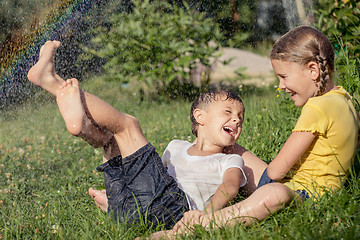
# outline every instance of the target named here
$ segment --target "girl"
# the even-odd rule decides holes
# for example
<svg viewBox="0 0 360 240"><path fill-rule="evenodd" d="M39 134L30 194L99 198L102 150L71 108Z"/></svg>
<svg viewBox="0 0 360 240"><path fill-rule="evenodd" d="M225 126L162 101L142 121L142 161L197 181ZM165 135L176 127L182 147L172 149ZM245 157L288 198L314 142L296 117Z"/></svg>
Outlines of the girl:
<svg viewBox="0 0 360 240"><path fill-rule="evenodd" d="M256 190L245 200L211 214L204 215L200 212L191 211L185 214L182 220L174 227L173 231L182 230L189 224L200 224L207 227L212 220L218 225L236 222L250 223L256 219L261 220L283 207L295 199L303 201L314 196L320 196L326 191L332 191L340 188L353 159L357 147L359 126L359 118L352 102L351 96L340 86L336 86L333 81L334 69L334 53L331 43L324 34L314 28L306 26L301 26L290 31L279 39L274 45L270 57L273 68L280 81L279 88L290 94L292 100L297 107L302 107L302 112L290 136L279 153L265 170L254 157L248 158L241 147L235 145L229 152L241 154L245 161L245 165L252 168L254 176L262 175Z"/></svg>

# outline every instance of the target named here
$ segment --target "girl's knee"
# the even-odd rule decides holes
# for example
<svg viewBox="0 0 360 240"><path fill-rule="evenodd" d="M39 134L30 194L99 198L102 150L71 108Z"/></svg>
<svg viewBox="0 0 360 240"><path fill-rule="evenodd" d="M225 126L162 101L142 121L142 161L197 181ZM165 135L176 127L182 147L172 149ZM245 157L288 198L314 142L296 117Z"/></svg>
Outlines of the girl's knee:
<svg viewBox="0 0 360 240"><path fill-rule="evenodd" d="M263 198L262 204L267 208L272 211L276 211L282 208L288 204L293 200L295 195L294 191L289 188L283 184L279 183L271 183L266 185L265 185L258 190L266 191L265 192L265 198Z"/></svg>

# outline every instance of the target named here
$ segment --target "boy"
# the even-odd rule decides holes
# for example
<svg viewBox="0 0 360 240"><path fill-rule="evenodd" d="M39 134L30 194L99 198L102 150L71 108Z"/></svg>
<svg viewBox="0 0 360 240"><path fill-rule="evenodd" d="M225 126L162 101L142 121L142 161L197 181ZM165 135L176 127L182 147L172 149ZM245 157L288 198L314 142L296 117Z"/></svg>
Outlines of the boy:
<svg viewBox="0 0 360 240"><path fill-rule="evenodd" d="M237 195L238 189L247 182L242 169L244 163L240 156L222 154L223 148L235 144L240 134L244 116L244 106L239 97L229 92L221 90L210 92L201 96L194 102L191 112L191 119L193 123L193 132L198 137L195 144L177 140L171 142L164 153L163 162L155 151L154 147L147 141L143 134L137 119L119 111L100 99L90 94L80 90L76 78L65 81L55 73L53 58L55 51L61 44L57 41L49 41L41 48L39 61L29 70L28 77L30 81L56 96L60 111L65 121L68 131L73 135L81 137L94 147L102 147L104 151L103 158L103 164L96 169L104 173L107 199L104 192L89 188L89 193L94 199L97 205L103 209L113 213L119 221L139 222L142 216L146 216L147 220L156 225L159 221L164 223L166 228L172 228L176 222L182 218L184 212L196 209L207 212L214 211L222 208Z"/></svg>

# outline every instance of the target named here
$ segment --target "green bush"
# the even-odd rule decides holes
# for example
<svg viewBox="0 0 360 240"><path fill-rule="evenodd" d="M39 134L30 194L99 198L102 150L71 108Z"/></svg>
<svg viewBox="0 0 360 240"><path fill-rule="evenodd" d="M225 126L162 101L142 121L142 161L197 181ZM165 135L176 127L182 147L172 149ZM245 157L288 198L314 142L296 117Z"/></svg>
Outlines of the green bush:
<svg viewBox="0 0 360 240"><path fill-rule="evenodd" d="M103 26L96 29L89 46L83 46L84 54L82 59L100 58L106 61L104 68L107 79L137 87L145 93L167 94L172 98L176 90L176 95L180 95L194 85L190 80L191 71L201 63L207 68L201 75L201 79L196 88L207 88L209 83L210 61L218 47L218 42L221 37L218 26L211 19L205 18L204 14L194 12L184 3L186 9L169 4L164 1L154 1L149 4L148 0L143 1L135 0L133 10L129 13L124 12L111 15L108 20L109 26ZM182 87L186 89L181 91Z"/></svg>
<svg viewBox="0 0 360 240"><path fill-rule="evenodd" d="M359 96L360 85L359 72L360 63L359 59L360 53L360 43L359 39L360 33L360 2L353 0L346 0L342 1L334 0L319 0L319 4L317 12L317 28L321 30L324 34L328 36L334 47L337 55L336 62L338 69L338 82L346 88L352 95Z"/></svg>

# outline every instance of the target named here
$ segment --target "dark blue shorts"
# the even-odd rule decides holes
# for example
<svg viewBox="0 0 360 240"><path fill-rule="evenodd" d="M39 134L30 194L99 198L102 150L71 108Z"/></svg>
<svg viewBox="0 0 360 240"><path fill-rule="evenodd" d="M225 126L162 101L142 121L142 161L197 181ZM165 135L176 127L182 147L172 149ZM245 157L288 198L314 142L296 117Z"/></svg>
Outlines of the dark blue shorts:
<svg viewBox="0 0 360 240"><path fill-rule="evenodd" d="M275 181L269 178L267 172L267 168L266 168L263 173L260 179L258 184L257 189L264 185L268 184L269 183L275 182ZM303 202L308 199L310 198L306 190L296 190L295 192L300 196Z"/></svg>
<svg viewBox="0 0 360 240"><path fill-rule="evenodd" d="M257 186L257 189L264 185L268 184L269 183L275 182L275 181L269 178L267 172L267 168L266 168L263 173L261 177Z"/></svg>
<svg viewBox="0 0 360 240"><path fill-rule="evenodd" d="M185 194L178 186L175 180L169 176L159 156L152 145L149 143L138 150L133 154L123 159L120 155L97 167L98 171L104 172L106 192L109 206L108 212L113 214L116 219L121 222L126 222L132 225L142 223L146 219L147 224L155 226L159 224L164 224L167 229L172 228L178 220L182 218L184 212L188 211L189 209Z"/></svg>

